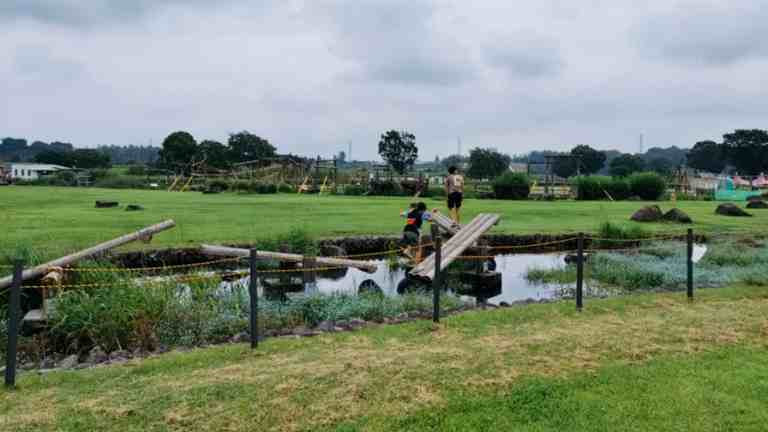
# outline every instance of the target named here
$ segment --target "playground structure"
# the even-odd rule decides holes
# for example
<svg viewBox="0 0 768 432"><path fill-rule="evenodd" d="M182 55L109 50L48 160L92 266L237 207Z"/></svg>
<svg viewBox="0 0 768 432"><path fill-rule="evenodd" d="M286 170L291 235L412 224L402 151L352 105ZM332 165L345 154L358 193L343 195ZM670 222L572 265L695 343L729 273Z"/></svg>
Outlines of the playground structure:
<svg viewBox="0 0 768 432"><path fill-rule="evenodd" d="M576 176L580 175L581 171L581 157L577 155L565 154L553 154L549 155L544 155L544 162L534 162L529 160L527 163L527 174L534 179L529 196L533 198L540 197L570 198L573 194L572 190L566 179L558 176L554 173L554 166L558 161L565 160L574 160L576 167Z"/></svg>
<svg viewBox="0 0 768 432"><path fill-rule="evenodd" d="M402 190L415 197L417 197L429 187L429 179L421 173L414 172L399 174L388 165L384 164L374 164L369 171L367 189L371 193L377 193L380 189L394 185L399 185Z"/></svg>

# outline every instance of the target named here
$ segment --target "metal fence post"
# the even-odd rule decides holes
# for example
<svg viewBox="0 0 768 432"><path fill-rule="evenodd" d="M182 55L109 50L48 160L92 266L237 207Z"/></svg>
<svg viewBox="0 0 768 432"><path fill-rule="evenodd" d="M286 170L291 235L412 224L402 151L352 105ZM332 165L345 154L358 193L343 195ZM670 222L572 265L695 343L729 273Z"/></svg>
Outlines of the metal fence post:
<svg viewBox="0 0 768 432"><path fill-rule="evenodd" d="M581 311L583 307L583 283L584 245L584 234L580 232L578 236L577 247L577 270L576 293L576 302L577 310Z"/></svg>
<svg viewBox="0 0 768 432"><path fill-rule="evenodd" d="M431 224L431 235L435 250L435 266L434 275L432 283L433 291L433 322L438 323L440 318L440 292L442 281L441 272L442 250L442 241L437 224Z"/></svg>
<svg viewBox="0 0 768 432"><path fill-rule="evenodd" d="M687 295L688 299L693 299L694 294L693 291L693 242L694 240L693 229L688 229L687 232Z"/></svg>
<svg viewBox="0 0 768 432"><path fill-rule="evenodd" d="M8 307L8 329L5 376L5 387L15 387L17 359L17 348L20 318L20 303L22 279L22 275L24 264L23 260L18 259L14 263L14 270L12 284L10 290L10 297Z"/></svg>
<svg viewBox="0 0 768 432"><path fill-rule="evenodd" d="M258 347L258 339L259 335L258 326L258 293L257 289L258 285L257 257L257 253L256 249L251 249L250 252L249 262L250 268L249 293L250 301L250 338L251 348L254 349Z"/></svg>

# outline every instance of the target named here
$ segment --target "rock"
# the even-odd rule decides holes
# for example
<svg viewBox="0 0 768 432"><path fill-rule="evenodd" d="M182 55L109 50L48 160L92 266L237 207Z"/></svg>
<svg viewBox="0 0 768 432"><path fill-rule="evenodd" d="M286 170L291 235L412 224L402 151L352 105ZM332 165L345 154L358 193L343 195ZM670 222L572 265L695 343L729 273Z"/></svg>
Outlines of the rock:
<svg viewBox="0 0 768 432"><path fill-rule="evenodd" d="M354 318L349 320L349 326L353 329L355 329L363 327L367 325L367 321L358 318Z"/></svg>
<svg viewBox="0 0 768 432"><path fill-rule="evenodd" d="M144 207L134 204L130 204L126 207L126 211L140 211L144 210Z"/></svg>
<svg viewBox="0 0 768 432"><path fill-rule="evenodd" d="M93 364L103 363L109 359L109 356L98 346L94 346L90 351L87 358L86 362Z"/></svg>
<svg viewBox="0 0 768 432"><path fill-rule="evenodd" d="M95 203L95 207L98 208L112 208L117 207L119 206L119 202L113 201L103 201L97 200Z"/></svg>
<svg viewBox="0 0 768 432"><path fill-rule="evenodd" d="M58 363L57 367L60 369L71 369L77 366L78 364L78 356L75 354L68 356L63 359Z"/></svg>
<svg viewBox="0 0 768 432"><path fill-rule="evenodd" d="M362 294L363 293L380 294L384 294L381 288L376 282L371 279L366 279L359 285L358 289L358 293Z"/></svg>
<svg viewBox="0 0 768 432"><path fill-rule="evenodd" d="M749 196L747 199L748 202L757 201L763 201L765 197L762 195L751 195L753 196Z"/></svg>
<svg viewBox="0 0 768 432"><path fill-rule="evenodd" d="M663 215L662 219L667 222L673 222L687 224L693 223L692 219L684 212L676 208L673 208Z"/></svg>
<svg viewBox="0 0 768 432"><path fill-rule="evenodd" d="M316 327L316 330L323 332L332 332L336 326L334 322L329 320L328 320L320 322Z"/></svg>
<svg viewBox="0 0 768 432"><path fill-rule="evenodd" d="M330 244L322 244L320 247L321 251L321 255L327 257L343 257L347 255L346 250L342 247L336 245Z"/></svg>
<svg viewBox="0 0 768 432"><path fill-rule="evenodd" d="M746 208L751 209L766 209L768 208L768 204L765 202L761 200L750 200L746 206Z"/></svg>
<svg viewBox="0 0 768 432"><path fill-rule="evenodd" d="M630 219L637 222L657 222L662 220L663 214L659 206L655 205L650 205L652 206L647 206L640 209L633 214Z"/></svg>
<svg viewBox="0 0 768 432"><path fill-rule="evenodd" d="M293 329L292 334L299 337L310 337L319 335L321 332L314 330L309 329L305 327L297 327Z"/></svg>
<svg viewBox="0 0 768 432"><path fill-rule="evenodd" d="M132 358L132 356L130 352L126 350L118 350L110 353L108 357L110 362L121 362L126 361Z"/></svg>
<svg viewBox="0 0 768 432"><path fill-rule="evenodd" d="M505 301L501 301L499 304L500 307L510 307L511 305Z"/></svg>
<svg viewBox="0 0 768 432"><path fill-rule="evenodd" d="M230 344L231 343L243 343L248 342L250 341L250 337L249 333L245 332L240 332L229 339Z"/></svg>
<svg viewBox="0 0 768 432"><path fill-rule="evenodd" d="M343 330L347 330L351 329L351 326L349 322L345 320L340 320L335 323L337 327L342 329Z"/></svg>
<svg viewBox="0 0 768 432"><path fill-rule="evenodd" d="M576 254L568 254L564 256L564 262L567 264L577 264L578 260L578 255ZM585 253L584 255L583 253L583 260L584 262L588 262L589 258L589 254Z"/></svg>
<svg viewBox="0 0 768 432"><path fill-rule="evenodd" d="M752 215L746 212L742 209L732 203L725 203L721 204L716 208L715 213L721 215L725 216L746 217L751 217Z"/></svg>
<svg viewBox="0 0 768 432"><path fill-rule="evenodd" d="M50 369L55 368L55 362L52 358L48 357L47 357L43 359L42 359L39 364L39 369L43 370L44 369Z"/></svg>

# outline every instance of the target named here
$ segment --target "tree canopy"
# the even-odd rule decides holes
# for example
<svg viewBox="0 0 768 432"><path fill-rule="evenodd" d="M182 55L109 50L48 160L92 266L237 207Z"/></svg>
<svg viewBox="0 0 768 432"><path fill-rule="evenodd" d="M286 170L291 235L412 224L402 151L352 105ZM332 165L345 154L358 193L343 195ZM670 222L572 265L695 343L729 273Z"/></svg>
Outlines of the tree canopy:
<svg viewBox="0 0 768 432"><path fill-rule="evenodd" d="M737 171L742 174L753 175L768 171L768 131L757 129L745 130L747 129L740 129L723 136L723 146L729 161L733 164Z"/></svg>
<svg viewBox="0 0 768 432"><path fill-rule="evenodd" d="M467 173L468 176L474 178L485 178L494 179L507 171L511 162L511 156L501 153L494 149L486 149L477 147L470 151L469 166Z"/></svg>
<svg viewBox="0 0 768 432"><path fill-rule="evenodd" d="M692 168L713 173L720 173L726 168L726 161L724 148L722 145L710 140L697 142L687 155L687 165Z"/></svg>
<svg viewBox="0 0 768 432"><path fill-rule="evenodd" d="M220 169L225 169L229 167L230 163L227 147L218 141L210 140L203 140L198 146L196 160L205 161L205 164L210 167Z"/></svg>
<svg viewBox="0 0 768 432"><path fill-rule="evenodd" d="M197 154L197 143L194 137L189 133L185 131L178 131L172 133L164 140L159 154L161 164L168 168L178 171L187 172L191 171L191 164Z"/></svg>
<svg viewBox="0 0 768 432"><path fill-rule="evenodd" d="M404 174L407 170L413 166L418 156L418 149L415 143L415 135L406 131L402 131L390 130L381 135L379 146L379 154L383 160L387 162L393 170L400 174Z"/></svg>
<svg viewBox="0 0 768 432"><path fill-rule="evenodd" d="M276 149L269 141L247 131L242 131L237 133L231 134L228 140L229 154L230 152L229 161L235 163L274 157L276 154Z"/></svg>
<svg viewBox="0 0 768 432"><path fill-rule="evenodd" d="M637 155L626 154L622 154L611 161L610 166L610 174L619 177L624 177L636 172L644 171L645 163L641 157Z"/></svg>

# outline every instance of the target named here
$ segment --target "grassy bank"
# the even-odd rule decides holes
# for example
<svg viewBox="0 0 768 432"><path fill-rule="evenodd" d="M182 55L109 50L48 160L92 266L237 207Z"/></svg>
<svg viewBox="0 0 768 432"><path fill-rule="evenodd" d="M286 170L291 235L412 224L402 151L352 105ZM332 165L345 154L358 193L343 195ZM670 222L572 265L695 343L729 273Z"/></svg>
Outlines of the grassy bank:
<svg viewBox="0 0 768 432"><path fill-rule="evenodd" d="M1 187L0 195L0 252L5 252L21 245L53 255L84 247L168 218L178 221L178 228L155 237L151 247L174 246L194 246L202 243L245 242L287 233L298 226L315 237L363 234L398 234L403 222L397 215L410 202L409 198L276 195L241 195L230 193L215 195L153 191L35 187ZM464 211L465 221L483 211L499 213L503 216L494 232L519 234L594 231L601 221L627 222L631 214L644 204L637 202L513 201L467 200ZM714 215L714 202L679 202L678 207L689 213L696 222L694 229L701 232L763 232L768 224L768 212L755 211L754 218L731 218ZM95 200L118 200L123 206L131 203L145 206L145 211L127 212L122 209L94 209ZM652 231L682 231L680 226L662 224L645 224ZM444 209L442 200L426 199L428 206ZM670 208L669 203L660 203L663 208Z"/></svg>
<svg viewBox="0 0 768 432"><path fill-rule="evenodd" d="M699 291L693 304L678 294L662 294L589 301L583 313L575 313L572 303L555 303L482 312L470 312L447 318L437 327L426 321L302 339L270 339L253 353L243 345L230 345L167 355L126 365L43 375L23 374L18 391L0 393L0 423L4 430L388 430L512 430L761 430L768 419L762 407L768 402L768 362L764 354L768 339L768 287L738 287Z"/></svg>

